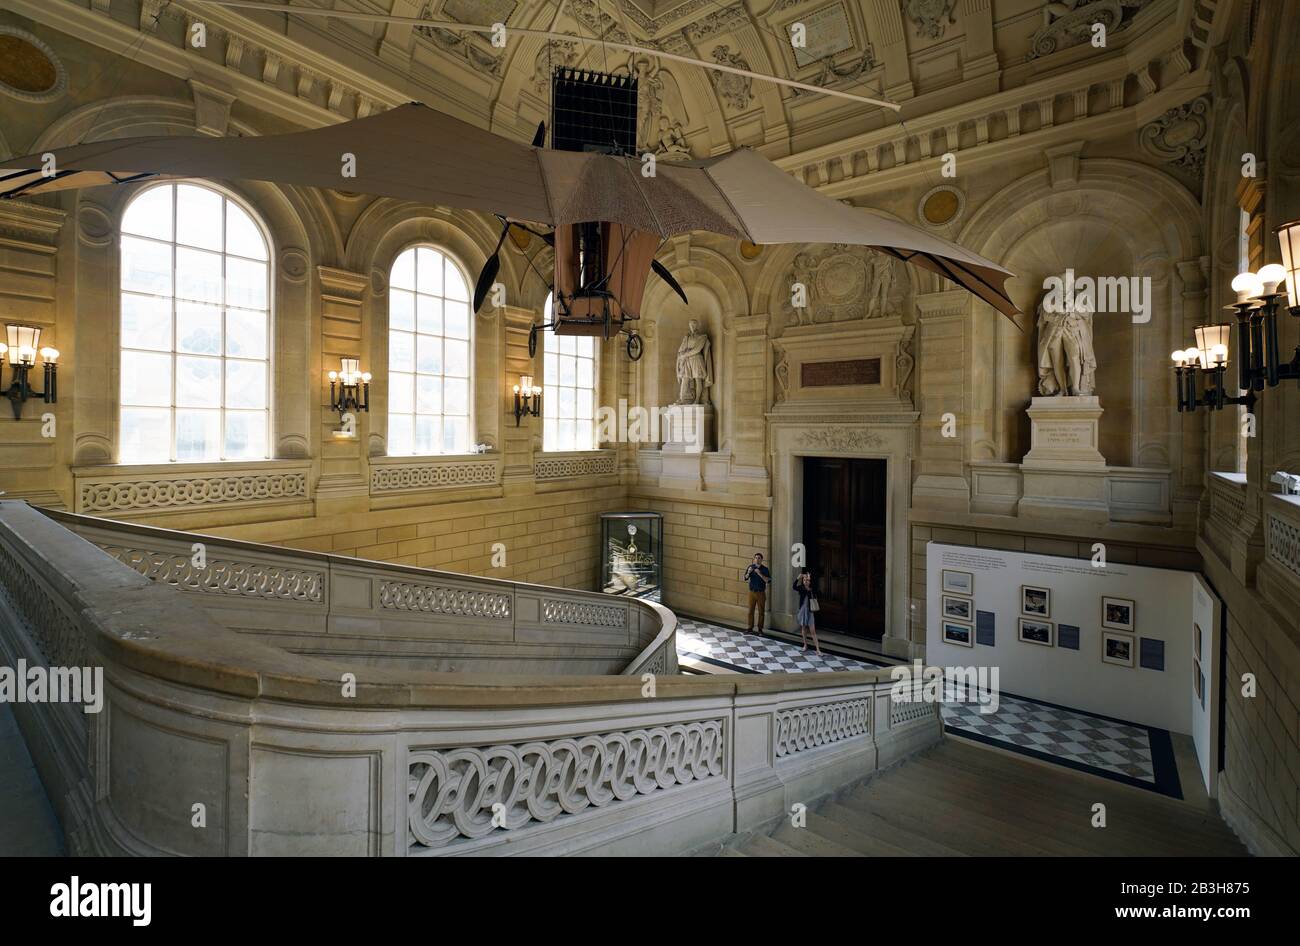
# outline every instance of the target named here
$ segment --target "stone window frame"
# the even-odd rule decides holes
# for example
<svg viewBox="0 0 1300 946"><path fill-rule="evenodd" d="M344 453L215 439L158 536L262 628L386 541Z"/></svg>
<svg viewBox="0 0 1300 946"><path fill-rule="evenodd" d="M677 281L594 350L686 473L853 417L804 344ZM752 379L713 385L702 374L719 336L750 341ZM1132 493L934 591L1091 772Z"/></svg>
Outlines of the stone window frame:
<svg viewBox="0 0 1300 946"><path fill-rule="evenodd" d="M276 247L271 226L253 202L226 186L209 180L188 178L147 182L136 188L122 201L114 220L116 264L114 291L115 315L112 325L114 361L116 368L113 387L114 413L113 453L115 465L125 468L163 465L174 468L259 464L276 459L277 329L277 266ZM121 460L121 356L123 349L121 334L121 301L123 293L121 271L123 226L128 209L149 191L162 187L186 184L201 187L223 197L223 216L226 200L233 203L247 214L263 238L267 250L267 356L264 360L268 374L265 412L267 419L266 442L267 456L253 458L225 458L198 460L148 460L125 462ZM171 452L175 454L175 427L173 418ZM172 338L173 368L175 372L176 339ZM178 244L174 230L170 241L173 251ZM226 357L224 350L220 357L224 373ZM173 307L172 326L174 334L176 314ZM223 432L225 408L224 402L220 408L223 416ZM168 407L174 413L178 406L173 403ZM221 251L223 258L227 255L224 245ZM177 211L173 206L173 221ZM175 380L173 375L173 402Z"/></svg>

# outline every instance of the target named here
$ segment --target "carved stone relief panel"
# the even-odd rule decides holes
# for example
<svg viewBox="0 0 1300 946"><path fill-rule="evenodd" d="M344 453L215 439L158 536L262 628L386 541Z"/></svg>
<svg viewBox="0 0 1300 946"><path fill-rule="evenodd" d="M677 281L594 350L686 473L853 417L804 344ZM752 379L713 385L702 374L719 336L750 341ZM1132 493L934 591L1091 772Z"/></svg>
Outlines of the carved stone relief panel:
<svg viewBox="0 0 1300 946"><path fill-rule="evenodd" d="M863 247L836 244L798 254L783 280L779 281L774 291L785 325L797 325L897 317L909 312L910 283L900 263L890 257Z"/></svg>

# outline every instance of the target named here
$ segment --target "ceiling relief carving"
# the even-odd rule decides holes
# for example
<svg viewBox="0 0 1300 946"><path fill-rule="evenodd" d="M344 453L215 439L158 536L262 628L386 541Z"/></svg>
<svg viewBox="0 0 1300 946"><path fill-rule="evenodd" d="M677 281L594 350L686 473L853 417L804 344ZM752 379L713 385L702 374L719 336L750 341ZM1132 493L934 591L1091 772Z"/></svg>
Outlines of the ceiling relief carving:
<svg viewBox="0 0 1300 946"><path fill-rule="evenodd" d="M908 287L906 281L900 280L896 261L885 255L863 247L835 244L819 250L804 252L796 256L784 284L790 286L803 285L808 305L796 308L794 290L782 297L781 309L789 326L898 316L905 310L904 303Z"/></svg>
<svg viewBox="0 0 1300 946"><path fill-rule="evenodd" d="M916 27L916 35L932 38L942 38L948 25L956 21L954 10L957 0L903 0L902 7L905 14L912 20Z"/></svg>
<svg viewBox="0 0 1300 946"><path fill-rule="evenodd" d="M1102 24L1109 33L1127 28L1136 13L1148 4L1151 0L1065 0L1045 4L1043 8L1043 26L1031 37L1031 48L1026 58L1030 60L1090 41L1093 35L1094 24Z"/></svg>
<svg viewBox="0 0 1300 946"><path fill-rule="evenodd" d="M825 89L854 83L874 68L877 63L872 47L868 44L866 51L861 56L849 60L845 63L837 65L833 55L827 56L819 61L820 65L818 71L799 80ZM802 89L792 88L791 95L797 98L809 96L814 94Z"/></svg>
<svg viewBox="0 0 1300 946"><path fill-rule="evenodd" d="M555 68L572 68L578 66L583 56L583 50L576 39L572 41L549 41L544 44L535 57L532 84L535 93L549 100L551 77Z"/></svg>
<svg viewBox="0 0 1300 946"><path fill-rule="evenodd" d="M477 72L494 77L500 77L504 64L504 56L494 52L490 43L479 34L460 33L432 26L416 26L415 32L442 50L462 59ZM488 9L475 10L474 6L457 0L447 0L439 14L434 13L435 1L431 0L423 5L419 14L419 19L432 20L444 18L481 25L505 21L487 18ZM462 19L451 12L453 7L459 10L469 19ZM514 6L508 2L499 1L488 7Z"/></svg>
<svg viewBox="0 0 1300 946"><path fill-rule="evenodd" d="M750 77L726 73L711 72L711 77L719 97L733 109L738 111L746 109L750 103L752 83ZM738 54L731 52L727 44L720 44L713 48L711 55L715 62L741 69L750 70L750 64Z"/></svg>
<svg viewBox="0 0 1300 946"><path fill-rule="evenodd" d="M1139 133L1139 141L1144 151L1172 166L1199 183L1202 177L1207 151L1209 132L1208 116L1210 104L1208 96L1200 96L1182 105L1168 110L1163 115L1144 126Z"/></svg>

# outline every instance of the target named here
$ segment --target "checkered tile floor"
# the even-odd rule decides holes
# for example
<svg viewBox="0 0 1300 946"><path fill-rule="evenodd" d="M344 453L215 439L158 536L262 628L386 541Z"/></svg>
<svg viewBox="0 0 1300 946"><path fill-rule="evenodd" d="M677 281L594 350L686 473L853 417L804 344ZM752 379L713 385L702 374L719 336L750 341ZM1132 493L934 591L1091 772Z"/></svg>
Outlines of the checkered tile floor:
<svg viewBox="0 0 1300 946"><path fill-rule="evenodd" d="M1155 785L1156 781L1150 735L1145 728L1114 722L1080 712L1056 708L1002 694L997 713L981 714L978 705L949 690L946 694L942 714L946 727L1019 748L1034 751ZM799 646L680 616L677 643L679 656L704 658L750 672L827 672L880 667L875 664L832 655L818 656L811 650L804 654Z"/></svg>
<svg viewBox="0 0 1300 946"><path fill-rule="evenodd" d="M1149 733L1145 728L1125 724L1074 711L1052 707L1001 694L997 713L982 714L977 703L959 700L950 689L941 712L946 727L955 731L969 733L1154 784L1156 780Z"/></svg>
<svg viewBox="0 0 1300 946"><path fill-rule="evenodd" d="M828 654L819 657L811 647L803 654L799 646L679 616L677 646L679 655L708 658L745 670L761 673L786 672L830 672L843 670L874 669L877 665Z"/></svg>

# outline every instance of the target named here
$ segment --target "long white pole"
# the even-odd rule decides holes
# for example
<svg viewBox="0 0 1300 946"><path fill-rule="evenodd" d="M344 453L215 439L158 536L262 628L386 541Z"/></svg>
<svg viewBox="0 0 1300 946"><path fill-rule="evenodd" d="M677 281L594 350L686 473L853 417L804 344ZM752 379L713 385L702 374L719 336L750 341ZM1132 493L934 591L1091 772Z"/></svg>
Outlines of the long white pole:
<svg viewBox="0 0 1300 946"><path fill-rule="evenodd" d="M831 96L900 112L901 104L761 73L720 63L712 62L632 44L522 27L505 27L506 32L541 37L551 40L602 46L692 65L719 72L728 73L799 89L813 94ZM255 0L184 0L188 4L210 4L229 8L372 22L383 22L486 34L495 33L496 27L356 11L344 11L285 5Z"/></svg>

